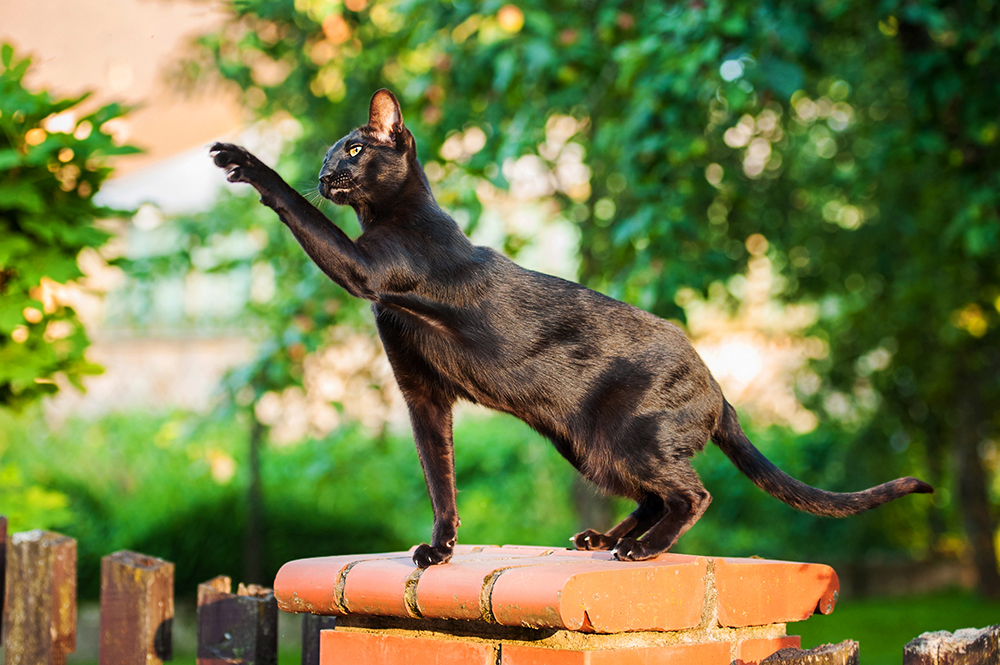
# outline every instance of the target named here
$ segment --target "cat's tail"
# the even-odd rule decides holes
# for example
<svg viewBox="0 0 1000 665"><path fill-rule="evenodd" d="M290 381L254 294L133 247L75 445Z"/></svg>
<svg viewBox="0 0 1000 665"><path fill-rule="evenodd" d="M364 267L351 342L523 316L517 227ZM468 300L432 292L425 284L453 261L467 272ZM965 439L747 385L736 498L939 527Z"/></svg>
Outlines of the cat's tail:
<svg viewBox="0 0 1000 665"><path fill-rule="evenodd" d="M796 509L818 515L840 517L857 514L911 493L933 493L933 488L929 484L912 477L899 478L863 491L848 493L829 492L809 486L787 475L775 466L749 441L738 422L736 412L730 404L724 401L723 413L711 438L742 473L749 477L752 482L767 493Z"/></svg>

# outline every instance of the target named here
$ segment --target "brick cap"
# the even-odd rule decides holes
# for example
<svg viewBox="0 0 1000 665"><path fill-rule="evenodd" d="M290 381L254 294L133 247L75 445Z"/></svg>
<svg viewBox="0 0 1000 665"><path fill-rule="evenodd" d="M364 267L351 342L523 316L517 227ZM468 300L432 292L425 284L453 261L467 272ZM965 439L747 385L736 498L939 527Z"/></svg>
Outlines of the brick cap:
<svg viewBox="0 0 1000 665"><path fill-rule="evenodd" d="M337 616L354 615L478 621L503 625L602 633L685 630L699 625L705 616L726 628L801 621L818 611L832 612L840 584L834 571L826 565L751 559L703 557L668 553L644 562L614 562L608 552L585 552L555 548L516 546L458 546L450 563L425 569L416 568L407 552L323 557L291 561L281 568L273 586L279 606L283 611ZM706 599L717 604L706 608Z"/></svg>

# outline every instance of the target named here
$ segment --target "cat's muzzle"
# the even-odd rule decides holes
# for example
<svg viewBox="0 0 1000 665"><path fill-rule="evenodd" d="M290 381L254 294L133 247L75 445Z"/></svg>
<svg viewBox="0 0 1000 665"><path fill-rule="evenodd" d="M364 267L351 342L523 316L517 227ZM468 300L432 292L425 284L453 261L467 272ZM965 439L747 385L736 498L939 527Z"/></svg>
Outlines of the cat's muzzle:
<svg viewBox="0 0 1000 665"><path fill-rule="evenodd" d="M320 176L318 189L320 194L327 199L334 200L335 195L340 194L345 194L357 187L350 175L344 172L338 172Z"/></svg>

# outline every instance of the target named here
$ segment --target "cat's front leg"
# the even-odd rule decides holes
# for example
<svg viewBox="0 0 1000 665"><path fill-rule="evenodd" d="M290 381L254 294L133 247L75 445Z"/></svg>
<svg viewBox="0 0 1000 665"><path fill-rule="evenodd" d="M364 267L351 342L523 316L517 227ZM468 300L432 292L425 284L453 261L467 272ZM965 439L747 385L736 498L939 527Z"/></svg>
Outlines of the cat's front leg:
<svg viewBox="0 0 1000 665"><path fill-rule="evenodd" d="M446 563L452 558L460 522L457 509L457 492L455 482L451 403L442 397L423 397L416 398L408 397L408 401L416 446L424 473L434 513L434 523L431 542L418 545L413 554L413 561L420 568Z"/></svg>
<svg viewBox="0 0 1000 665"><path fill-rule="evenodd" d="M210 150L216 165L226 170L228 181L248 183L258 191L262 203L275 211L281 220L293 233L300 244L313 261L333 280L354 296L375 300L377 296L371 285L377 282L378 268L369 256L362 253L354 242L302 196L290 186L273 170L244 148L229 143L215 143Z"/></svg>

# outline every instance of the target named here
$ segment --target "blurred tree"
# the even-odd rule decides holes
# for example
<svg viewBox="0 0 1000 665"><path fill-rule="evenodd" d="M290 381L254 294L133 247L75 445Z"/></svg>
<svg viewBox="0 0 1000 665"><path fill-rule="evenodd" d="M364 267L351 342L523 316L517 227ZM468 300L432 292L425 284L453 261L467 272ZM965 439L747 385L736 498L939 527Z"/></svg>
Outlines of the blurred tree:
<svg viewBox="0 0 1000 665"><path fill-rule="evenodd" d="M58 390L55 380L60 375L82 390L81 377L102 371L83 356L89 340L72 307L61 297L64 286L82 275L76 259L84 249L97 250L111 235L95 226L94 221L113 212L95 205L92 198L111 170L104 166L104 157L136 151L116 144L105 128L124 111L114 103L83 115L78 108L87 96L57 100L45 92L30 92L22 84L31 60L17 57L10 44L0 46L0 412L0 421ZM13 443L0 432L0 513L8 515L12 531L63 525L70 520L67 496L26 482L18 467L5 458Z"/></svg>
<svg viewBox="0 0 1000 665"><path fill-rule="evenodd" d="M6 43L0 50L0 253L0 407L19 409L58 389L54 379L59 374L81 389L80 378L101 370L83 357L89 341L72 308L58 296L61 286L82 276L76 259L82 250L99 248L111 235L93 223L114 213L95 205L92 199L111 170L103 164L106 156L136 152L134 148L117 145L107 130L108 123L121 116L124 110L115 103L83 115L78 108L88 95L55 101L47 92L29 92L22 83L31 61L17 58L12 47Z"/></svg>
<svg viewBox="0 0 1000 665"><path fill-rule="evenodd" d="M904 472L924 473L941 489L920 541L940 549L954 520L961 518L984 593L1000 595L993 536L997 532L989 481L996 471L1000 380L999 163L1000 8L992 0L785 3L699 0L675 4L610 1L447 2L340 0L240 0L228 25L203 41L205 60L187 63L190 78L218 75L239 85L248 106L264 117L290 113L304 129L282 168L294 178L315 173L326 146L362 120L372 91L385 85L396 91L442 204L471 227L478 214L481 182L551 198L581 229L582 279L591 286L668 317L683 318L684 292L737 301L741 295L738 273L751 261L766 259L780 275L778 297L817 306L816 336L826 341L816 368L823 384L803 386L803 396L823 418L823 427L854 433L849 462L834 485L854 488ZM323 326L355 308L296 252L276 254L278 280L295 292L271 305L274 335L253 372L243 375L250 402L267 390L299 381L303 356L323 342ZM512 234L505 246L514 251L524 240ZM958 512L950 510L950 490L957 494Z"/></svg>

